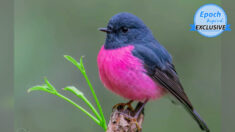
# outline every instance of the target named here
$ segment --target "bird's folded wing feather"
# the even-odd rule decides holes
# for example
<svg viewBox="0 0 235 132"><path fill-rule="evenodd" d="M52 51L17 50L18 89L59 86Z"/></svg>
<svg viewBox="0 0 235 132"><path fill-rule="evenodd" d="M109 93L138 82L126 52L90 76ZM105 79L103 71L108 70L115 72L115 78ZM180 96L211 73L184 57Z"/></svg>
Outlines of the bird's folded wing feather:
<svg viewBox="0 0 235 132"><path fill-rule="evenodd" d="M147 46L143 46L139 45L141 46L135 46L135 48L133 51L133 55L134 55L143 61L144 65L148 75L157 83L161 84L163 87L164 88L178 100L183 104L190 109L193 109L192 105L184 91L184 90L179 80L173 64L171 62L171 58L170 56L164 48L160 48L158 47L152 48L154 47L148 48Z"/></svg>
<svg viewBox="0 0 235 132"><path fill-rule="evenodd" d="M184 91L182 86L176 74L173 70L167 68L167 69L163 71L157 68L155 69L155 73L150 76L154 79L153 80L159 83L171 93L174 97L178 99L181 103L186 105L192 109L192 105Z"/></svg>

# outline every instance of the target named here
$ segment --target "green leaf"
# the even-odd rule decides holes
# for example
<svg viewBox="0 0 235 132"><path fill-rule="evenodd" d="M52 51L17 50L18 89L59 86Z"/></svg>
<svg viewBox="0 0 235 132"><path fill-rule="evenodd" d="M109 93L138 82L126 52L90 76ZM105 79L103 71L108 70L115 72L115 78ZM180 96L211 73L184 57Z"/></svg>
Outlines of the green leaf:
<svg viewBox="0 0 235 132"><path fill-rule="evenodd" d="M35 91L44 91L52 94L56 94L58 92L56 90L52 85L47 79L45 76L45 80L44 78L46 84L40 85L35 86L27 90L29 91L26 92L30 93L28 92Z"/></svg>
<svg viewBox="0 0 235 132"><path fill-rule="evenodd" d="M50 88L46 85L37 85L39 86L35 86L33 87L28 89L27 92L29 93L33 91L44 91L52 94L56 94L58 92L55 90Z"/></svg>
<svg viewBox="0 0 235 132"><path fill-rule="evenodd" d="M99 125L102 126L101 123L101 121L99 120L90 113L85 109L79 105L75 103L75 102L68 98L56 91L56 90L46 78L45 79L45 83L47 84L35 86L31 88L30 87L27 91L28 93L32 91L44 91L55 95L65 100L73 105L79 109L83 112L93 120ZM66 90L70 90L77 94L81 97L83 98L85 97L82 92L81 92L74 87L72 85L71 87L67 87Z"/></svg>
<svg viewBox="0 0 235 132"><path fill-rule="evenodd" d="M79 67L80 70L80 63L77 62L73 57L66 55L64 55L65 58L76 66Z"/></svg>
<svg viewBox="0 0 235 132"><path fill-rule="evenodd" d="M52 90L56 91L56 90L53 86L47 79L45 76L44 80L48 87Z"/></svg>
<svg viewBox="0 0 235 132"><path fill-rule="evenodd" d="M68 91L69 91L78 96L78 97L82 97L85 95L83 93L73 86L69 86L62 89Z"/></svg>

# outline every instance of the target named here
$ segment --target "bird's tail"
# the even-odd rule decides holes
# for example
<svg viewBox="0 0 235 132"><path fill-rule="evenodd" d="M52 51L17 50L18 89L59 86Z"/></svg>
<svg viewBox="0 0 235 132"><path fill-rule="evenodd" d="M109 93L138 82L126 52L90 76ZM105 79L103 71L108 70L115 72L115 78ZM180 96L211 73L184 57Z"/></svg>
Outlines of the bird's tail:
<svg viewBox="0 0 235 132"><path fill-rule="evenodd" d="M210 132L209 128L208 127L205 122L196 111L195 109L187 107L185 107L186 109L191 115L198 124L203 131Z"/></svg>

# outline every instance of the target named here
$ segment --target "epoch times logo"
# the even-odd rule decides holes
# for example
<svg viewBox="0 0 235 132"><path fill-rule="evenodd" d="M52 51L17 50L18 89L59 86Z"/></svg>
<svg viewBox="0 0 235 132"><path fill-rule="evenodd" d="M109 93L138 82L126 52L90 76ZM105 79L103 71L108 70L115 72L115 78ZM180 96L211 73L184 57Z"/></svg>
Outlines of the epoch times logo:
<svg viewBox="0 0 235 132"><path fill-rule="evenodd" d="M202 35L206 37L215 37L221 34L222 32L227 31L231 31L230 26L230 24L227 24L227 16L224 10L219 6L215 4L207 4L202 6L196 11L196 12L194 16L194 24L190 24L191 28L191 31L196 31Z"/></svg>

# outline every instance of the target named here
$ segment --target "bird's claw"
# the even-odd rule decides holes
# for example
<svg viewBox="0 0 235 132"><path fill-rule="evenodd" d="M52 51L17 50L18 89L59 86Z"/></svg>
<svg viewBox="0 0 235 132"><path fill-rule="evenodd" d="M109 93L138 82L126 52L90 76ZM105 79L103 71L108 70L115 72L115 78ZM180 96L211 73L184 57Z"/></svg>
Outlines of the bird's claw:
<svg viewBox="0 0 235 132"><path fill-rule="evenodd" d="M132 111L134 111L134 109L131 104L132 104L133 101L132 100L126 103L119 103L113 106L112 110L116 110L115 109L121 110L125 108L126 105L128 107L126 108Z"/></svg>
<svg viewBox="0 0 235 132"><path fill-rule="evenodd" d="M132 125L134 124L136 126L137 130L137 132L141 132L142 129L137 120L137 118L127 115L124 116L126 116L125 119L128 120L129 120L131 126Z"/></svg>
<svg viewBox="0 0 235 132"><path fill-rule="evenodd" d="M132 123L136 125L137 131L137 132L141 132L142 129L137 121L137 118L132 118Z"/></svg>

